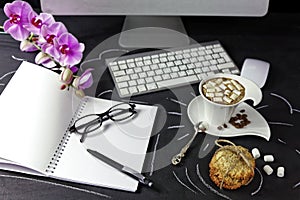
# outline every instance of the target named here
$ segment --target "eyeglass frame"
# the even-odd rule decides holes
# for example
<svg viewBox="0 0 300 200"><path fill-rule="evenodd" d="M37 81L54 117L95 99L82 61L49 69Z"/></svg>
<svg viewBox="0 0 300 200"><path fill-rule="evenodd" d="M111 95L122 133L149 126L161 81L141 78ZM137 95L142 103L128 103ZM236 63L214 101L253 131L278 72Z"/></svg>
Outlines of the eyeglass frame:
<svg viewBox="0 0 300 200"><path fill-rule="evenodd" d="M111 107L106 111L102 113L96 114L98 113L93 114L89 114L81 117L75 120L75 121L71 127L70 126L69 130L72 134L73 132L81 135L81 137L80 142L84 142L85 138L88 133L92 132L101 127L103 122L109 120L109 119L115 122L122 121L130 118L136 114L137 112L135 109L136 105L132 103L127 103L123 102L125 103L120 103L115 105ZM123 118L117 120L113 118L118 115L113 116L109 115L113 110L114 112L114 108L124 104L130 105L128 106L130 107L128 110L126 109L120 113L117 114L121 114L126 111L126 112L130 112L131 114ZM79 125L80 126L76 128L75 126L77 122L89 116L98 116L98 117L86 123ZM87 130L88 128L89 127L95 123L100 123L98 127L89 131ZM77 129L85 126L84 132L83 133L78 131Z"/></svg>

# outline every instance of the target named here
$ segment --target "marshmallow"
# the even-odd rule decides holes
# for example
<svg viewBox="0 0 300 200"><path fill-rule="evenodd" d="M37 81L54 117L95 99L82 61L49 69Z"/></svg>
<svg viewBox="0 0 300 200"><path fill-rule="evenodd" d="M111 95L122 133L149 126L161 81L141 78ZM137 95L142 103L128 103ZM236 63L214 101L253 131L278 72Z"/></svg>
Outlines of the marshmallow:
<svg viewBox="0 0 300 200"><path fill-rule="evenodd" d="M265 155L264 157L264 161L267 162L273 162L274 160L274 159L273 155Z"/></svg>
<svg viewBox="0 0 300 200"><path fill-rule="evenodd" d="M230 97L224 96L223 99L225 102L230 103L231 103L232 99L228 98Z"/></svg>
<svg viewBox="0 0 300 200"><path fill-rule="evenodd" d="M273 172L273 170L271 166L267 165L266 164L263 168L263 169L266 173L267 175L271 175Z"/></svg>
<svg viewBox="0 0 300 200"><path fill-rule="evenodd" d="M226 84L225 86L223 83L218 86L223 90L226 90L227 86L226 88Z"/></svg>
<svg viewBox="0 0 300 200"><path fill-rule="evenodd" d="M233 90L233 94L234 93L237 95L241 95L241 91L237 90Z"/></svg>
<svg viewBox="0 0 300 200"><path fill-rule="evenodd" d="M220 102L221 103L222 102L222 98L220 97L214 97L213 100L215 102Z"/></svg>
<svg viewBox="0 0 300 200"><path fill-rule="evenodd" d="M282 167L278 167L277 170L277 176L280 177L284 177L284 167L280 166Z"/></svg>
<svg viewBox="0 0 300 200"><path fill-rule="evenodd" d="M208 88L207 91L207 93L211 93L215 92L215 88Z"/></svg>
<svg viewBox="0 0 300 200"><path fill-rule="evenodd" d="M224 96L223 95L223 93L215 93L215 96L220 97Z"/></svg>
<svg viewBox="0 0 300 200"><path fill-rule="evenodd" d="M230 95L230 97L232 100L236 100L238 97L239 96L233 93Z"/></svg>
<svg viewBox="0 0 300 200"><path fill-rule="evenodd" d="M232 93L231 92L230 90L225 90L224 94L228 96Z"/></svg>
<svg viewBox="0 0 300 200"><path fill-rule="evenodd" d="M232 84L239 90L242 90L244 88L234 80L231 80Z"/></svg>
<svg viewBox="0 0 300 200"><path fill-rule="evenodd" d="M215 82L216 83L219 85L220 84L224 81L223 80L222 78L218 78Z"/></svg>
<svg viewBox="0 0 300 200"><path fill-rule="evenodd" d="M206 97L212 97L210 98L214 97L214 93L206 93Z"/></svg>
<svg viewBox="0 0 300 200"><path fill-rule="evenodd" d="M215 87L216 85L217 84L213 81L209 81L207 84L208 87Z"/></svg>
<svg viewBox="0 0 300 200"><path fill-rule="evenodd" d="M216 91L217 92L221 92L223 90L219 87L215 87Z"/></svg>
<svg viewBox="0 0 300 200"><path fill-rule="evenodd" d="M260 153L258 149L257 148L253 148L252 151L252 156L256 159L260 157Z"/></svg>
<svg viewBox="0 0 300 200"><path fill-rule="evenodd" d="M227 80L223 82L226 86L227 85L231 83L231 81L229 80Z"/></svg>
<svg viewBox="0 0 300 200"><path fill-rule="evenodd" d="M226 86L232 91L236 88L232 85L230 84Z"/></svg>

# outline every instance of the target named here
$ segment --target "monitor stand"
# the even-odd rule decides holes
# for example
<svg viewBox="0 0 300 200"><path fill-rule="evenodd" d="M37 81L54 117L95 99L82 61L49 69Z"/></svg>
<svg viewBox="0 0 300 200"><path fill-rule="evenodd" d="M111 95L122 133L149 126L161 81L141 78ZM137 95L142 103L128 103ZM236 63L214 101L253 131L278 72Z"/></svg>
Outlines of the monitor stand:
<svg viewBox="0 0 300 200"><path fill-rule="evenodd" d="M165 48L187 46L190 42L189 38L186 32L182 21L180 17L162 16L127 16L125 19L122 32L120 35L119 42L120 46L127 48Z"/></svg>

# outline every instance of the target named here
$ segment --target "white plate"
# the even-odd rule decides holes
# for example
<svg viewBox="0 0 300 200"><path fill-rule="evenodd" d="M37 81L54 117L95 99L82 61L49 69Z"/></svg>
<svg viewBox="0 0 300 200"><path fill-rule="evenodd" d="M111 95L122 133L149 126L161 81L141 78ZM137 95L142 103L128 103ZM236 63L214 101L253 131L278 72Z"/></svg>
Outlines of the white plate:
<svg viewBox="0 0 300 200"><path fill-rule="evenodd" d="M242 103L237 106L233 115L234 116L242 110L245 110L244 114L247 114L247 119L252 122L243 128L238 129L233 126L229 123L227 123L228 128L223 128L222 130L218 130L217 126L209 126L205 132L208 134L221 137L232 137L250 135L259 136L264 138L268 141L270 138L271 134L269 126L265 119L252 107L246 103ZM190 121L195 124L201 121L206 121L204 114L204 109L203 98L200 96L198 96L189 103L187 111Z"/></svg>

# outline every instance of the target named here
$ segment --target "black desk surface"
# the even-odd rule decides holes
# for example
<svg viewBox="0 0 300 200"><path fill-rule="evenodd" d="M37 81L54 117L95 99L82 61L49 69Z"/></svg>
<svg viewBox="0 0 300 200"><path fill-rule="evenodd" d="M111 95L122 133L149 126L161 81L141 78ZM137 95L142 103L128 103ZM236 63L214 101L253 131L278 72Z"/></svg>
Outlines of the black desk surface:
<svg viewBox="0 0 300 200"><path fill-rule="evenodd" d="M166 165L159 168L159 162L169 162L172 155L159 150L166 148L171 140L175 153L188 139L178 140L173 139L178 130L167 130L168 126L181 124L185 125L180 134L192 133L192 126L186 116L186 107L171 102L166 98L172 96L188 104L193 98L191 91L198 96L197 85L175 89L176 96L169 91L162 92L149 96L145 95L131 99L159 105L163 113L167 111L178 111L183 113L182 117L174 116L168 116L161 130L151 138L148 151L150 152L147 160L153 160L153 150L157 149L157 153L154 160L154 170L146 174L155 182L156 190L140 186L137 192L133 193L83 185L8 172L0 171L0 199L105 199L109 197L113 199L223 199L209 190L200 180L195 170L198 164L201 174L206 182L221 193L233 199L300 199L300 186L293 189L294 185L300 181L300 153L295 150L300 150L300 126L299 122L300 116L300 92L300 58L300 14L273 13L261 18L232 18L210 17L184 17L183 20L190 37L199 42L215 40L219 40L223 45L237 65L241 67L245 58L256 58L270 62L271 66L269 76L266 84L263 88L263 99L259 106L264 106L259 111L270 124L271 138L269 142L260 137L248 136L230 138L234 143L245 146L249 149L256 147L260 149L262 155L271 154L275 156L275 162L269 164L275 169L273 175L267 176L262 168L265 164L261 157L256 163L258 169L262 172L263 178L261 189L255 196L250 195L259 187L260 179L258 172L250 184L235 191L221 190L215 187L208 177L208 164L216 147L204 158L198 159L198 152L205 135L198 135L181 166ZM98 44L121 31L123 17L55 17L57 21L62 21L77 38L86 45L85 58L92 57L94 52L90 53ZM7 35L0 35L0 93L12 75L2 76L7 73L17 69L20 63L12 59L11 55L33 61L36 54L24 53L19 50L19 43ZM98 93L107 89L112 89L113 85L108 73L103 65L103 71L97 91ZM286 173L284 178L277 178L276 173L277 166L285 166ZM272 93L280 95L288 100L295 111L291 115L289 105L281 99L270 94ZM195 185L206 193L205 196L187 181L186 169L190 178ZM196 193L187 189L175 179L174 173L185 184L192 188ZM6 18L1 10L0 21L1 25Z"/></svg>

